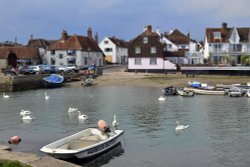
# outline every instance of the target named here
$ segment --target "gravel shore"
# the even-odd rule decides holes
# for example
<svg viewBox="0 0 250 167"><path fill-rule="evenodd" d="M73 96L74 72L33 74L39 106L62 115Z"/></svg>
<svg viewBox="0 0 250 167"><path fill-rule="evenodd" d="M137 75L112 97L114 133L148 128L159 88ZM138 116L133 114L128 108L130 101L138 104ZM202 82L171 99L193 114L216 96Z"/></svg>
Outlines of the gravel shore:
<svg viewBox="0 0 250 167"><path fill-rule="evenodd" d="M250 80L250 76L236 76L214 75L195 75L195 77L186 77L186 75L180 73L170 74L163 74L141 73L135 73L119 71L117 72L112 72L104 73L96 79L94 81L94 85L97 86L113 86L111 85L120 86L133 86L152 87L156 87L163 88L169 86L182 87L187 86L188 81L197 81L202 83L206 83L210 85L223 84L247 84ZM80 81L75 81L77 82L73 82L67 83L67 86L72 86L74 87L81 86Z"/></svg>

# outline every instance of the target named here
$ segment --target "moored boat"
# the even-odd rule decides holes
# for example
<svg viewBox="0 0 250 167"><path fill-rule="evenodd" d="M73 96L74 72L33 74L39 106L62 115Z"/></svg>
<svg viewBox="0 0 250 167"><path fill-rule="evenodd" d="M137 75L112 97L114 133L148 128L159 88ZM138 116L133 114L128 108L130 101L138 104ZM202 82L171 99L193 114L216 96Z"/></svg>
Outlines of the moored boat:
<svg viewBox="0 0 250 167"><path fill-rule="evenodd" d="M177 91L180 96L189 97L191 97L195 95L194 91L192 90L187 90L184 88L178 88Z"/></svg>
<svg viewBox="0 0 250 167"><path fill-rule="evenodd" d="M224 95L225 93L225 91L224 90L210 89L195 88L184 88L187 90L192 90L196 93L194 94L210 95Z"/></svg>
<svg viewBox="0 0 250 167"><path fill-rule="evenodd" d="M175 87L171 86L165 88L161 91L165 94L163 95L168 95L166 96L171 95L177 95L178 93L177 94L177 89Z"/></svg>
<svg viewBox="0 0 250 167"><path fill-rule="evenodd" d="M104 152L105 151L121 143L124 132L123 130L115 130L117 129L110 130L106 130L110 128L106 128L104 131L98 128L87 128L87 129L72 135L56 141L41 148L40 150L43 152L53 156L56 158L63 159L79 158L79 159L92 157Z"/></svg>
<svg viewBox="0 0 250 167"><path fill-rule="evenodd" d="M64 77L60 75L55 74L51 74L49 77L43 78L43 79L42 83L45 88L52 88L61 87L63 83L64 79Z"/></svg>

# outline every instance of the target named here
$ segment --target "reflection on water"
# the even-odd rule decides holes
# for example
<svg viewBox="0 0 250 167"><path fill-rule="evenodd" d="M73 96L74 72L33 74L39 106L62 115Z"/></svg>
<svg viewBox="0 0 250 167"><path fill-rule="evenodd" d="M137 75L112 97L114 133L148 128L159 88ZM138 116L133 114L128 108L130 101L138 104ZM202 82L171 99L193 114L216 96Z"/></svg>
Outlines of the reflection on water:
<svg viewBox="0 0 250 167"><path fill-rule="evenodd" d="M115 146L101 154L91 158L85 159L84 160L78 159L70 160L70 162L72 162L76 164L81 165L85 167L92 167L101 166L109 163L111 160L124 154L124 149L122 145L123 144L119 144Z"/></svg>
<svg viewBox="0 0 250 167"><path fill-rule="evenodd" d="M96 157L90 161L84 161L84 166L88 165L96 167L103 166L113 167L120 166L132 166L145 167L149 166L162 167L168 166L175 167L183 166L187 167L200 166L211 166L215 167L234 166L248 167L250 163L249 157L250 155L250 98L243 97L239 98L231 98L227 96L207 96L197 95L192 98L187 98L179 96L168 96L165 101L158 101L159 97L162 93L160 88L130 87L124 87L109 86L105 87L95 87L65 88L46 90L51 98L48 101L44 99L44 90L36 90L20 92L10 92L10 99L0 99L0 142L6 144L11 136L18 135L22 137L22 142L16 146L12 146L14 151L19 151L35 153L42 156L46 155L39 151L42 146L80 131L88 127L97 126L98 120L104 119L110 126L115 114L119 123L119 128L125 130L126 151L120 152L114 149L114 153L103 154L100 158ZM21 109L29 110L33 112L35 119L28 123L24 123L20 116ZM69 115L68 111L69 107L76 107L89 117L84 121L79 121L77 114ZM191 126L178 134L175 133L176 120L183 124L188 124Z"/></svg>

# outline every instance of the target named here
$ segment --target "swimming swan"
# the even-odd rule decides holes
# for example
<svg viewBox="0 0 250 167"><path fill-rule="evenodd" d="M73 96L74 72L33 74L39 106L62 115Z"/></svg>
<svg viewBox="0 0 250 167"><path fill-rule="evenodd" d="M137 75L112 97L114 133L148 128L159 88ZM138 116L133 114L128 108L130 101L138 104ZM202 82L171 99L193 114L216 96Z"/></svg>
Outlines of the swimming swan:
<svg viewBox="0 0 250 167"><path fill-rule="evenodd" d="M10 96L4 93L3 94L3 98L9 98Z"/></svg>
<svg viewBox="0 0 250 167"><path fill-rule="evenodd" d="M32 114L32 112L27 110L23 110L23 108L20 113L21 116L28 115Z"/></svg>
<svg viewBox="0 0 250 167"><path fill-rule="evenodd" d="M166 97L162 96L161 96L157 99L160 101L165 101L166 99Z"/></svg>
<svg viewBox="0 0 250 167"><path fill-rule="evenodd" d="M47 95L47 92L43 93L45 94L45 99L48 100L49 100L50 96Z"/></svg>
<svg viewBox="0 0 250 167"><path fill-rule="evenodd" d="M78 111L78 119L83 120L84 120L88 118L87 115L81 114L81 111Z"/></svg>
<svg viewBox="0 0 250 167"><path fill-rule="evenodd" d="M30 115L26 115L24 114L22 118L22 120L27 121L33 120L35 118Z"/></svg>
<svg viewBox="0 0 250 167"><path fill-rule="evenodd" d="M175 129L176 131L183 130L189 127L189 125L180 125L178 121L176 121L177 126L176 127Z"/></svg>
<svg viewBox="0 0 250 167"><path fill-rule="evenodd" d="M69 107L68 112L69 113L73 113L79 110L78 109L78 108Z"/></svg>

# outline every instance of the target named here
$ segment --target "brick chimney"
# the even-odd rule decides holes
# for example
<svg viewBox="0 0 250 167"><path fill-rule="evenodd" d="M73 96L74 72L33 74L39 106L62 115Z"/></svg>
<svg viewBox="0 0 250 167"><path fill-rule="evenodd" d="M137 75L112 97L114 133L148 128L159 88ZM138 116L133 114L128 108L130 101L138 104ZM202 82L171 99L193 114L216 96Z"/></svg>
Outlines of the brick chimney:
<svg viewBox="0 0 250 167"><path fill-rule="evenodd" d="M225 29L227 28L227 23L225 22L222 23L222 28Z"/></svg>
<svg viewBox="0 0 250 167"><path fill-rule="evenodd" d="M152 26L150 25L148 25L147 28L151 33L152 31Z"/></svg>
<svg viewBox="0 0 250 167"><path fill-rule="evenodd" d="M90 26L87 31L88 38L92 38L92 28Z"/></svg>
<svg viewBox="0 0 250 167"><path fill-rule="evenodd" d="M95 37L94 37L96 42L97 42L98 45L98 33L96 31Z"/></svg>
<svg viewBox="0 0 250 167"><path fill-rule="evenodd" d="M66 40L68 38L68 34L67 34L66 30L63 30L62 35L61 33L61 38L62 40Z"/></svg>

